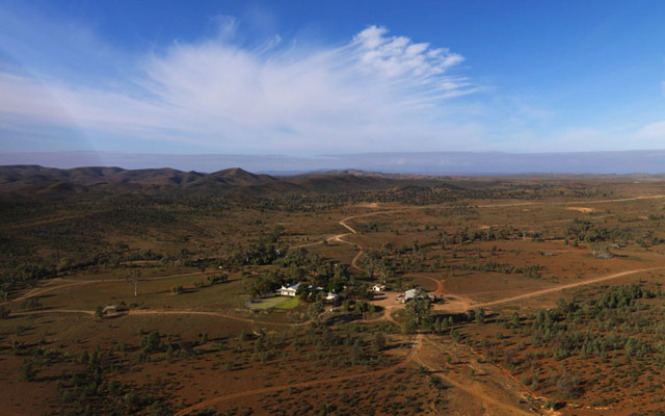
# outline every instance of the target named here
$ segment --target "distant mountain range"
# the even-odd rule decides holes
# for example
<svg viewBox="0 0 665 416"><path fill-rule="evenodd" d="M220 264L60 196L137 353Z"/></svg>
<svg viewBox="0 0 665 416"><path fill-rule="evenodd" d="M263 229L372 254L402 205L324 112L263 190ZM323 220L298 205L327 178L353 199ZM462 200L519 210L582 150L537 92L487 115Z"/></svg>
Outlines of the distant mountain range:
<svg viewBox="0 0 665 416"><path fill-rule="evenodd" d="M100 152L0 153L0 165L39 165L60 168L72 168L86 166L117 166L127 169L152 169L168 167L184 171L215 172L238 166L249 171L278 175L288 175L319 171L340 170L360 170L373 172L436 175L468 175L575 174L665 174L665 150L635 151L556 153L533 153L529 154L484 152L373 153L303 157L280 155L217 155L129 154ZM192 173L185 177L175 176L173 181L195 182L201 179ZM205 180L225 181L229 178L212 176Z"/></svg>
<svg viewBox="0 0 665 416"><path fill-rule="evenodd" d="M264 196L289 193L317 192L346 192L387 189L394 187L424 186L435 185L439 188L451 189L455 187L437 178L405 175L375 174L357 171L334 171L285 176L273 176L265 174L254 174L240 168L231 168L209 173L204 173L193 171L183 171L170 168L130 170L116 167L87 167L67 169L50 168L37 165L10 165L0 167L0 193L9 193L16 192L25 195L87 193L91 191L116 192L175 190L199 195L210 194L231 195L235 194Z"/></svg>

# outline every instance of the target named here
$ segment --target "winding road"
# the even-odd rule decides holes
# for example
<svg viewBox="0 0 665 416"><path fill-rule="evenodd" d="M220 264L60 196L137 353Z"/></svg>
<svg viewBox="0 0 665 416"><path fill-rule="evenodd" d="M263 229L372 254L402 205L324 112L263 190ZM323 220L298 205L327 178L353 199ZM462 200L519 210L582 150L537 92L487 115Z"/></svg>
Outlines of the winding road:
<svg viewBox="0 0 665 416"><path fill-rule="evenodd" d="M303 382L261 388L226 394L205 400L181 410L176 414L182 416L225 401L256 395L281 391L291 388L303 388L385 374L414 362L432 371L446 383L477 398L483 402L512 414L527 415L535 414L488 395L482 389L462 383L446 374L443 366L430 360L422 353L425 336L419 333L411 350L404 360L393 366L381 369ZM537 290L522 294L480 303L466 302L438 305L435 310L452 311L454 307L468 309L491 307L546 295L570 289L609 281L640 273L646 273L665 269L665 266L627 270L581 281ZM358 219L424 209L447 209L452 207L439 205L405 207L375 211L345 217L337 222L346 232L327 237L325 241L336 242L353 246L357 251L351 263L352 268L362 270L358 263L365 251L358 245L346 239L359 232L349 222ZM255 324L294 326L304 325L308 323L264 323L251 319L214 311L176 310L140 310L130 310L127 316L150 316L185 315L217 317ZM125 280L121 279L89 280L75 282L62 279L63 284L34 289L19 297L4 303L13 303L69 287ZM550 202L530 201L530 202L476 205L472 207L485 209L548 205L557 205L564 206L579 205L581 201L569 202ZM82 314L94 317L95 311L74 309L50 309L11 313L14 316L36 315L54 313L69 313ZM664 199L665 195L653 195L628 198L584 201L583 204L594 204L656 199ZM442 297L445 293L443 280L426 277L436 284L435 294ZM385 319L395 323L390 314L396 306L386 307L383 318L369 320ZM196 273L185 273L144 280L154 280L184 277ZM307 247L321 244L323 240L317 242L304 244L296 247Z"/></svg>
<svg viewBox="0 0 665 416"><path fill-rule="evenodd" d="M604 282L639 273L665 269L665 265L661 267L634 269L588 279L578 282L541 289L515 296L508 297L486 302L476 303L467 300L450 304L436 305L435 309L441 311L464 312L468 309L490 307L554 293L568 289ZM325 241L350 245L358 250L350 265L357 270L363 270L358 263L365 251L355 243L348 241L347 237L360 232L348 222L358 219L425 209L451 209L451 206L444 205L403 207L373 211L344 217L337 223L348 232L327 237ZM66 284L36 288L19 297L0 304L0 306L21 301L65 288L76 286L125 281L127 279L111 279L76 281L59 279ZM200 315L215 316L260 325L261 321L213 311L173 310L135 310L128 314L132 316L157 314L168 315ZM547 205L570 206L574 205L625 202L643 200L664 199L665 195L660 194L626 198L608 199L591 201L547 202ZM536 201L475 205L476 208L489 209L544 205L546 202ZM12 315L22 315L53 313L83 313L94 316L94 311L58 309L12 313ZM142 281L162 280L190 276L197 276L196 272L190 272L142 279ZM435 295L440 296L445 296L443 280L425 277L436 284ZM294 247L301 248L322 244L323 240L316 242L300 245ZM262 323L273 325L303 325L303 323ZM384 312L389 315L396 306L393 305ZM454 294L449 293L455 297L462 298ZM394 322L391 317L386 319Z"/></svg>

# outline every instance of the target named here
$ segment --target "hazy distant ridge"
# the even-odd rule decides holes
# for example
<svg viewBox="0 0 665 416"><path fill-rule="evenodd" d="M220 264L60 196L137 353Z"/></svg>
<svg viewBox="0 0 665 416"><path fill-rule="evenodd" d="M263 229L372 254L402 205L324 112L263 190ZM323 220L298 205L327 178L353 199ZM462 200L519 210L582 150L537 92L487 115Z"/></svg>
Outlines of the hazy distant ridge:
<svg viewBox="0 0 665 416"><path fill-rule="evenodd" d="M639 151L516 154L512 153L437 152L425 153L374 153L304 157L281 155L222 155L218 154L196 155L102 153L89 152L27 153L0 153L0 165L38 165L61 168L72 168L86 166L116 166L128 169L162 168L167 167L186 171L213 172L238 166L248 171L277 174L292 174L316 171L354 169L391 173L407 173L441 175L498 175L535 173L540 174L626 174L635 173L656 174L665 173L665 150Z"/></svg>

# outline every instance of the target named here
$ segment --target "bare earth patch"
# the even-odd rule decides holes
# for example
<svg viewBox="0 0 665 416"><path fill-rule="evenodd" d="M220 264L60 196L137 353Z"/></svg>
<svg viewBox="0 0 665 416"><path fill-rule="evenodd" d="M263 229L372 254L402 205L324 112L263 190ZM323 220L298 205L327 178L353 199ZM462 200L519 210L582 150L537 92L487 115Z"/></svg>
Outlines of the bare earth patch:
<svg viewBox="0 0 665 416"><path fill-rule="evenodd" d="M592 213L597 211L596 209L587 207L567 207L566 209L571 211L575 211L586 214Z"/></svg>

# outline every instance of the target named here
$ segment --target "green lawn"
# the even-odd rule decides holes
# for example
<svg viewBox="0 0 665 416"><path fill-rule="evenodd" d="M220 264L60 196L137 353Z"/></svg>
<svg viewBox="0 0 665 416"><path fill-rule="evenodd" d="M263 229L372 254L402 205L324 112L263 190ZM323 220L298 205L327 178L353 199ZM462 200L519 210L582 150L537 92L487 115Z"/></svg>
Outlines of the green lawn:
<svg viewBox="0 0 665 416"><path fill-rule="evenodd" d="M273 308L287 310L296 308L300 302L299 298L295 297L286 297L276 296L269 298L263 299L257 302L252 303L249 305L250 309L261 310L269 309Z"/></svg>

